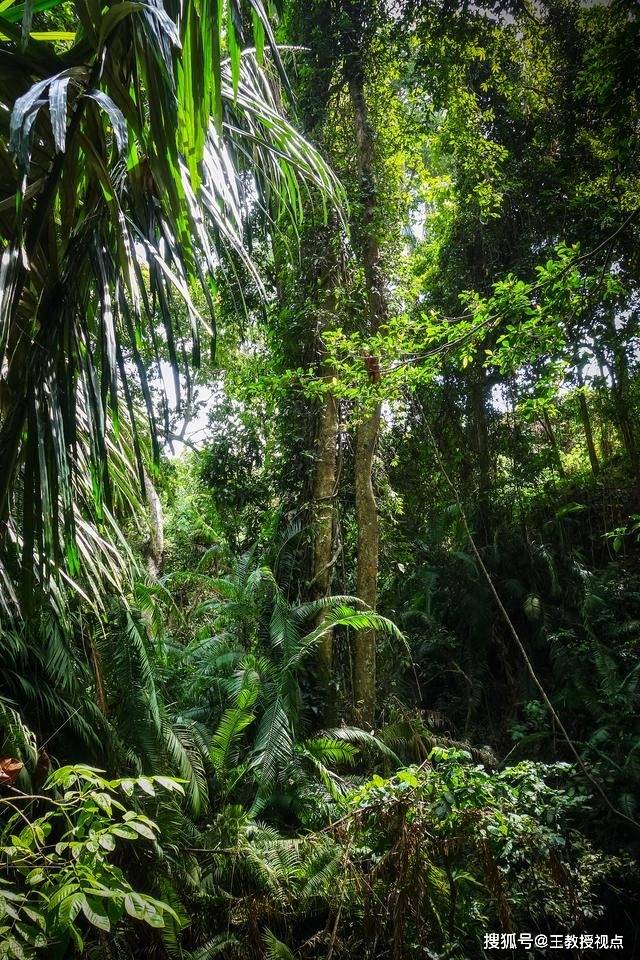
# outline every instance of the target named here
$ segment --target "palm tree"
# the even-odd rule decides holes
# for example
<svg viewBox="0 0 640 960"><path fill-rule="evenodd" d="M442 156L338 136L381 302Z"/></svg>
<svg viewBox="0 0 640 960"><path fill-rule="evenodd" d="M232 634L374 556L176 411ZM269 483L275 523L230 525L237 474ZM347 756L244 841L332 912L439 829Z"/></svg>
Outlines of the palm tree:
<svg viewBox="0 0 640 960"><path fill-rule="evenodd" d="M209 754L220 793L226 801L237 786L255 814L277 797L291 804L314 789L328 804L340 794L343 780L332 771L333 764L352 764L361 748L380 752L393 762L399 762L392 750L366 730L346 726L317 730L317 719L304 700L301 679L327 633L341 627L356 631L375 629L402 642L404 637L391 621L368 609L355 597L335 595L302 604L290 601L272 570L256 561L253 549L237 559L231 571L224 577L199 576L199 583L210 595L196 611L210 617L210 625L187 646L175 649L169 685L176 700L187 705L185 720L201 726L204 741L212 743ZM207 731L216 725L212 737Z"/></svg>
<svg viewBox="0 0 640 960"><path fill-rule="evenodd" d="M206 0L116 0L98 5L76 0L6 0L0 6L0 242L0 606L9 614L28 610L38 592L50 599L62 617L65 593L81 594L99 608L107 586L118 586L127 557L116 517L139 507L144 487L144 450L148 437L157 460L157 429L143 357L167 350L175 369L198 365L203 337L215 338L214 274L224 260L249 275L260 289L260 278L242 241L246 218L261 213L271 226L301 217L303 184L335 202L340 191L329 168L282 114L277 74L286 85L279 53L261 0ZM188 324L180 324L171 306L177 296L187 305ZM243 28L251 14L254 47L247 50ZM137 393L143 397L147 417L136 408Z"/></svg>

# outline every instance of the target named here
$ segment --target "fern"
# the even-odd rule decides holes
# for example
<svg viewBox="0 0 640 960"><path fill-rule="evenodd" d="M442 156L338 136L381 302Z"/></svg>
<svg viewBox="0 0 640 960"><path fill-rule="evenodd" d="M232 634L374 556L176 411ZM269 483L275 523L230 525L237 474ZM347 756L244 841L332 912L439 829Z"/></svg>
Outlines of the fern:
<svg viewBox="0 0 640 960"><path fill-rule="evenodd" d="M291 951L282 941L278 940L272 932L267 929L264 934L264 938L267 960L297 960Z"/></svg>
<svg viewBox="0 0 640 960"><path fill-rule="evenodd" d="M192 953L192 960L211 960L223 953L229 952L233 953L240 945L238 939L233 934L223 933L213 938L201 947Z"/></svg>
<svg viewBox="0 0 640 960"><path fill-rule="evenodd" d="M254 721L256 715L240 707L232 707L225 711L212 738L212 743L210 753L213 764L218 773L225 772L230 762L235 762L235 754L232 758L232 750L245 729Z"/></svg>

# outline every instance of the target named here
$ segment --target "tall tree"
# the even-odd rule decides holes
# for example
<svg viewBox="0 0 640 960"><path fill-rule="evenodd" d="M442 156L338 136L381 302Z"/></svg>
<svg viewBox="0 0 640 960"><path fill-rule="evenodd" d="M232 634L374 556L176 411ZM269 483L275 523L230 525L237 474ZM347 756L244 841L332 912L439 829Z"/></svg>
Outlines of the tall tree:
<svg viewBox="0 0 640 960"><path fill-rule="evenodd" d="M306 318L307 329L303 338L307 345L305 361L313 367L324 386L321 396L313 404L312 434L309 438L313 464L308 488L311 547L308 580L310 596L314 600L326 599L331 593L333 570L337 558L335 508L338 480L339 406L331 386L335 373L327 359L325 339L340 323L339 303L346 281L344 266L344 223L336 216L327 224L319 223L318 213L311 209L302 235L301 258L295 282L298 294L302 291L305 303L297 306ZM333 82L336 63L336 49L331 41L334 27L330 5L323 2L311 4L295 2L290 5L287 26L288 40L312 52L312 62L295 75L295 89L306 136L326 154ZM328 629L319 647L320 673L329 711L333 676L333 631ZM325 617L321 609L317 616L318 623Z"/></svg>
<svg viewBox="0 0 640 960"><path fill-rule="evenodd" d="M378 160L375 134L367 102L366 78L371 61L371 42L379 26L380 11L377 5L355 1L346 5L343 33L344 55L344 74L353 113L358 178L357 219L352 219L354 241L363 270L367 305L366 334L375 335L383 328L388 318L388 300L381 248L380 232L385 222L381 209L377 169ZM376 399L362 413L356 428L354 473L357 534L357 563L356 588L358 597L375 610L378 598L379 552L379 520L374 484L374 461L381 421L381 403ZM355 713L360 722L372 724L374 720L376 696L376 637L374 631L366 630L355 636L353 647L353 688ZM367 356L365 360L372 384L377 385L380 375L380 362L377 356Z"/></svg>

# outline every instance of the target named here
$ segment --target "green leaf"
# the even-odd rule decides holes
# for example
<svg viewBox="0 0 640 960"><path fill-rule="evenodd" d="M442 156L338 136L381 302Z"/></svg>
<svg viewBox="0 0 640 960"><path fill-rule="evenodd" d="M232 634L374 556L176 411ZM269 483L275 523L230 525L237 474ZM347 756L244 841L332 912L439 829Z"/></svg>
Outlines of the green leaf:
<svg viewBox="0 0 640 960"><path fill-rule="evenodd" d="M100 901L91 896L87 895L82 905L82 910L86 918L92 925L105 932L111 931L111 924L108 916L104 910Z"/></svg>
<svg viewBox="0 0 640 960"><path fill-rule="evenodd" d="M68 86L71 78L67 74L54 78L49 87L49 104L51 123L54 136L54 140L57 151L64 152L66 139L67 105L67 96Z"/></svg>
<svg viewBox="0 0 640 960"><path fill-rule="evenodd" d="M86 96L92 99L107 113L112 124L115 137L119 152L122 154L126 153L128 135L126 122L122 112L108 95L97 89L94 89L87 92Z"/></svg>
<svg viewBox="0 0 640 960"><path fill-rule="evenodd" d="M177 779L159 775L154 775L153 781L168 790L182 794L184 794L184 788L180 782Z"/></svg>
<svg viewBox="0 0 640 960"><path fill-rule="evenodd" d="M137 839L138 834L132 827L127 824L116 824L109 829L111 833L124 839L133 840Z"/></svg>
<svg viewBox="0 0 640 960"><path fill-rule="evenodd" d="M134 893L128 893L124 899L124 907L127 913L134 918L140 920L144 920L145 918L146 906L142 898L138 895Z"/></svg>
<svg viewBox="0 0 640 960"><path fill-rule="evenodd" d="M136 781L138 786L145 792L151 796L155 796L155 790L153 784L149 779L142 777Z"/></svg>
<svg viewBox="0 0 640 960"><path fill-rule="evenodd" d="M267 929L264 934L264 938L267 960L295 960L295 956L287 946L274 935L271 931Z"/></svg>
<svg viewBox="0 0 640 960"><path fill-rule="evenodd" d="M156 839L154 832L149 826L136 820L130 820L129 825L141 836L152 841Z"/></svg>

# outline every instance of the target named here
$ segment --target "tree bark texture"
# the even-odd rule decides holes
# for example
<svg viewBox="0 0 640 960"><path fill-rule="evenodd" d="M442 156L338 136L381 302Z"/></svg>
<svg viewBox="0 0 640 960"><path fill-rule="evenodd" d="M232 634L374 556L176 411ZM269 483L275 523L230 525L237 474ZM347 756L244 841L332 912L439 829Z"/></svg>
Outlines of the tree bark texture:
<svg viewBox="0 0 640 960"><path fill-rule="evenodd" d="M578 403L579 413L583 428L591 469L594 476L597 476L599 472L599 463L594 438L590 414L585 394L585 385L581 367L577 366L578 387Z"/></svg>
<svg viewBox="0 0 640 960"><path fill-rule="evenodd" d="M309 437L309 443L313 456L313 467L309 481L308 491L311 544L309 563L308 595L313 601L330 597L333 569L336 559L336 539L335 500L337 492L337 475L339 428L339 411L337 399L331 391L331 385L335 372L327 357L325 338L327 332L335 328L337 320L338 294L343 278L339 256L339 235L337 225L333 224L327 229L312 229L308 239L309 256L314 260L316 277L308 299L313 303L312 316L312 342L310 346L311 361L326 389L314 409L313 427ZM333 675L333 631L329 630L322 639L318 651L319 679L326 692L328 713L331 713L332 702L331 683ZM326 618L326 610L319 610L314 625L318 628Z"/></svg>
<svg viewBox="0 0 640 960"><path fill-rule="evenodd" d="M635 472L640 472L640 457L635 427L630 412L630 379L628 359L614 322L612 320L609 325L613 356L612 377L612 396L621 439L631 465Z"/></svg>
<svg viewBox="0 0 640 960"><path fill-rule="evenodd" d="M164 519L161 502L157 492L149 476L145 470L144 477L145 491L147 502L149 529L149 539L147 549L147 564L149 572L153 577L157 577L161 570L164 551Z"/></svg>
<svg viewBox="0 0 640 960"><path fill-rule="evenodd" d="M483 542L488 542L490 538L490 518L491 460L487 409L489 386L486 370L481 360L474 364L470 374L469 386L470 442L475 455L478 482L477 493L477 512L479 531Z"/></svg>
<svg viewBox="0 0 640 960"><path fill-rule="evenodd" d="M354 51L348 69L348 86L354 114L358 169L360 175L362 199L361 221L357 225L369 312L369 330L374 333L387 321L388 309L376 220L378 198L375 176L375 138L368 116L364 87L362 51ZM357 534L357 596L372 609L376 608L378 573L378 511L373 485L373 467L381 417L381 405L376 401L357 428L355 456L355 487ZM356 632L353 643L353 689L355 717L358 723L373 725L376 700L376 634L372 629ZM377 358L365 358L374 384Z"/></svg>
<svg viewBox="0 0 640 960"><path fill-rule="evenodd" d="M311 592L313 599L322 599L330 596L334 558L334 500L336 492L336 478L338 431L338 406L334 395L328 392L323 398L318 421L315 470L312 493L312 547ZM326 684L331 680L333 662L333 631L329 631L323 638L319 650L321 671ZM317 619L319 625L325 617L322 612Z"/></svg>
<svg viewBox="0 0 640 960"><path fill-rule="evenodd" d="M377 600L379 538L377 505L373 487L373 465L380 424L380 406L376 405L373 413L358 426L356 438L355 467L355 483L357 538L357 596L375 611ZM353 647L354 714L359 723L373 724L376 698L376 635L374 630L362 630L356 634Z"/></svg>
<svg viewBox="0 0 640 960"><path fill-rule="evenodd" d="M541 422L548 439L559 476L564 479L566 478L566 473L563 465L560 451L552 424L547 411L543 410Z"/></svg>

